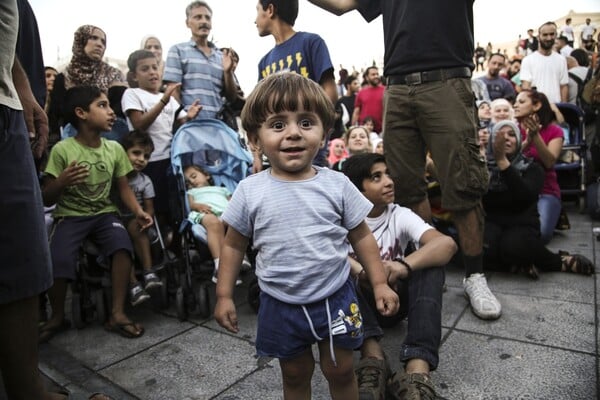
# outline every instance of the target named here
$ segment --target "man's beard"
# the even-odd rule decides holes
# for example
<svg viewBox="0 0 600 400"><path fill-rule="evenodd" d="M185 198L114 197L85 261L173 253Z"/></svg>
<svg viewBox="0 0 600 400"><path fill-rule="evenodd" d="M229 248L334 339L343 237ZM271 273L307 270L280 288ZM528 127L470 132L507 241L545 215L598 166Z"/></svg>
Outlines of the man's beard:
<svg viewBox="0 0 600 400"><path fill-rule="evenodd" d="M553 41L547 40L549 41L539 41L539 46L544 50L552 50L554 45L554 41Z"/></svg>

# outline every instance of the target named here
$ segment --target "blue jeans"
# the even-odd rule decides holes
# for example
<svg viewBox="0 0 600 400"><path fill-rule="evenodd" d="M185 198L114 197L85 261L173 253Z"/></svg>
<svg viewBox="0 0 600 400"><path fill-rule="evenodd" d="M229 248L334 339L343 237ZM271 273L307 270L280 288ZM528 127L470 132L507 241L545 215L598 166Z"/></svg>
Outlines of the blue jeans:
<svg viewBox="0 0 600 400"><path fill-rule="evenodd" d="M538 200L538 210L540 221L540 229L542 242L545 244L549 243L553 236L553 233L560 215L562 205L560 199L553 195L545 194L541 194Z"/></svg>
<svg viewBox="0 0 600 400"><path fill-rule="evenodd" d="M445 278L445 272L443 267L432 267L413 272L408 282L400 280L397 291L400 299L400 309L395 319L399 320L408 317L407 335L400 351L400 360L405 363L412 359L420 359L428 362L431 372L437 368L439 361L439 348L441 335L442 290ZM365 338L382 336L383 332L377 321L378 317L371 289L361 285L358 294L359 307L362 313ZM389 322L389 318L380 317L380 321L384 325Z"/></svg>

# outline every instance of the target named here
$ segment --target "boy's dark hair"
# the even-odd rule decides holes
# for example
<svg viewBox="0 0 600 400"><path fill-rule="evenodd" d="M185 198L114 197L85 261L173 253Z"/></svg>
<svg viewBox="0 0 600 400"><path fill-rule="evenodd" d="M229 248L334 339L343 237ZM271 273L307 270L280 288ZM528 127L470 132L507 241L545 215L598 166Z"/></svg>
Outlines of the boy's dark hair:
<svg viewBox="0 0 600 400"><path fill-rule="evenodd" d="M269 4L273 4L275 11L275 15L279 17L283 21L293 27L296 19L298 15L298 0L260 0L260 3L264 11L267 9Z"/></svg>
<svg viewBox="0 0 600 400"><path fill-rule="evenodd" d="M186 7L186 19L189 18L192 9L199 7L206 7L212 16L213 12L210 6L204 1L201 1L197 0L192 2Z"/></svg>
<svg viewBox="0 0 600 400"><path fill-rule="evenodd" d="M138 61L149 58L156 59L155 55L151 52L148 50L142 49L134 51L130 54L127 61L127 65L130 71L134 73L136 69Z"/></svg>
<svg viewBox="0 0 600 400"><path fill-rule="evenodd" d="M349 157L344 163L342 167L342 171L357 188L362 192L364 192L363 183L364 179L367 179L371 177L371 168L377 163L386 163L385 157L381 154L377 153L363 153Z"/></svg>
<svg viewBox="0 0 600 400"><path fill-rule="evenodd" d="M49 70L51 70L57 73L58 73L57 69L51 66L45 66L44 69L45 72Z"/></svg>
<svg viewBox="0 0 600 400"><path fill-rule="evenodd" d="M89 112L89 108L93 101L100 97L103 92L96 86L75 86L66 91L64 100L65 120L67 123L71 123L77 129L80 121L75 112L76 107Z"/></svg>
<svg viewBox="0 0 600 400"><path fill-rule="evenodd" d="M332 102L317 83L294 72L277 72L260 81L248 97L241 113L242 125L250 142L255 142L258 136L258 131L269 115L286 111L295 111L301 108L306 112L315 112L323 123L324 135L327 135L332 128L335 121L335 112Z"/></svg>
<svg viewBox="0 0 600 400"><path fill-rule="evenodd" d="M124 136L121 140L121 144L126 151L135 146L139 146L145 148L149 148L151 154L154 150L154 144L149 134L137 130L133 130L128 134Z"/></svg>

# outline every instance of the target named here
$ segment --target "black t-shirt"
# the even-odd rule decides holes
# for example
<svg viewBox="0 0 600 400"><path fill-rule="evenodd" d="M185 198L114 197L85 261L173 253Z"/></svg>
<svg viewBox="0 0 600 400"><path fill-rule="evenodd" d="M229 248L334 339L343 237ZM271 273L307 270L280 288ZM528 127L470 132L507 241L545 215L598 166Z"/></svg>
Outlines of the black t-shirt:
<svg viewBox="0 0 600 400"><path fill-rule="evenodd" d="M422 0L418 1L400 0L359 0L358 10L366 21L371 21L379 15L383 16L385 54L384 59L384 72L386 76L446 68L463 67L474 68L473 59L474 46L473 31L473 0Z"/></svg>

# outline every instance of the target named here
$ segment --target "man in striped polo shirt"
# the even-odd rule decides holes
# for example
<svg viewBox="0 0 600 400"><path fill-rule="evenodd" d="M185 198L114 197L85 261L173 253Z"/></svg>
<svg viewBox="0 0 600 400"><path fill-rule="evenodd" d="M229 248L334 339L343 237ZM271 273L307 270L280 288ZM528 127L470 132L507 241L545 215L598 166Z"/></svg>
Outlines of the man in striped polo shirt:
<svg viewBox="0 0 600 400"><path fill-rule="evenodd" d="M208 38L212 28L212 9L205 1L194 1L186 7L186 25L190 29L192 37L189 41L177 44L171 47L168 53L164 77L164 81L169 82L181 83L180 88L174 95L179 102L184 105L187 110L197 99L202 107L196 118L216 118L217 113L223 105L225 99L233 101L237 96L237 83L234 75L235 65L228 52L221 52Z"/></svg>

